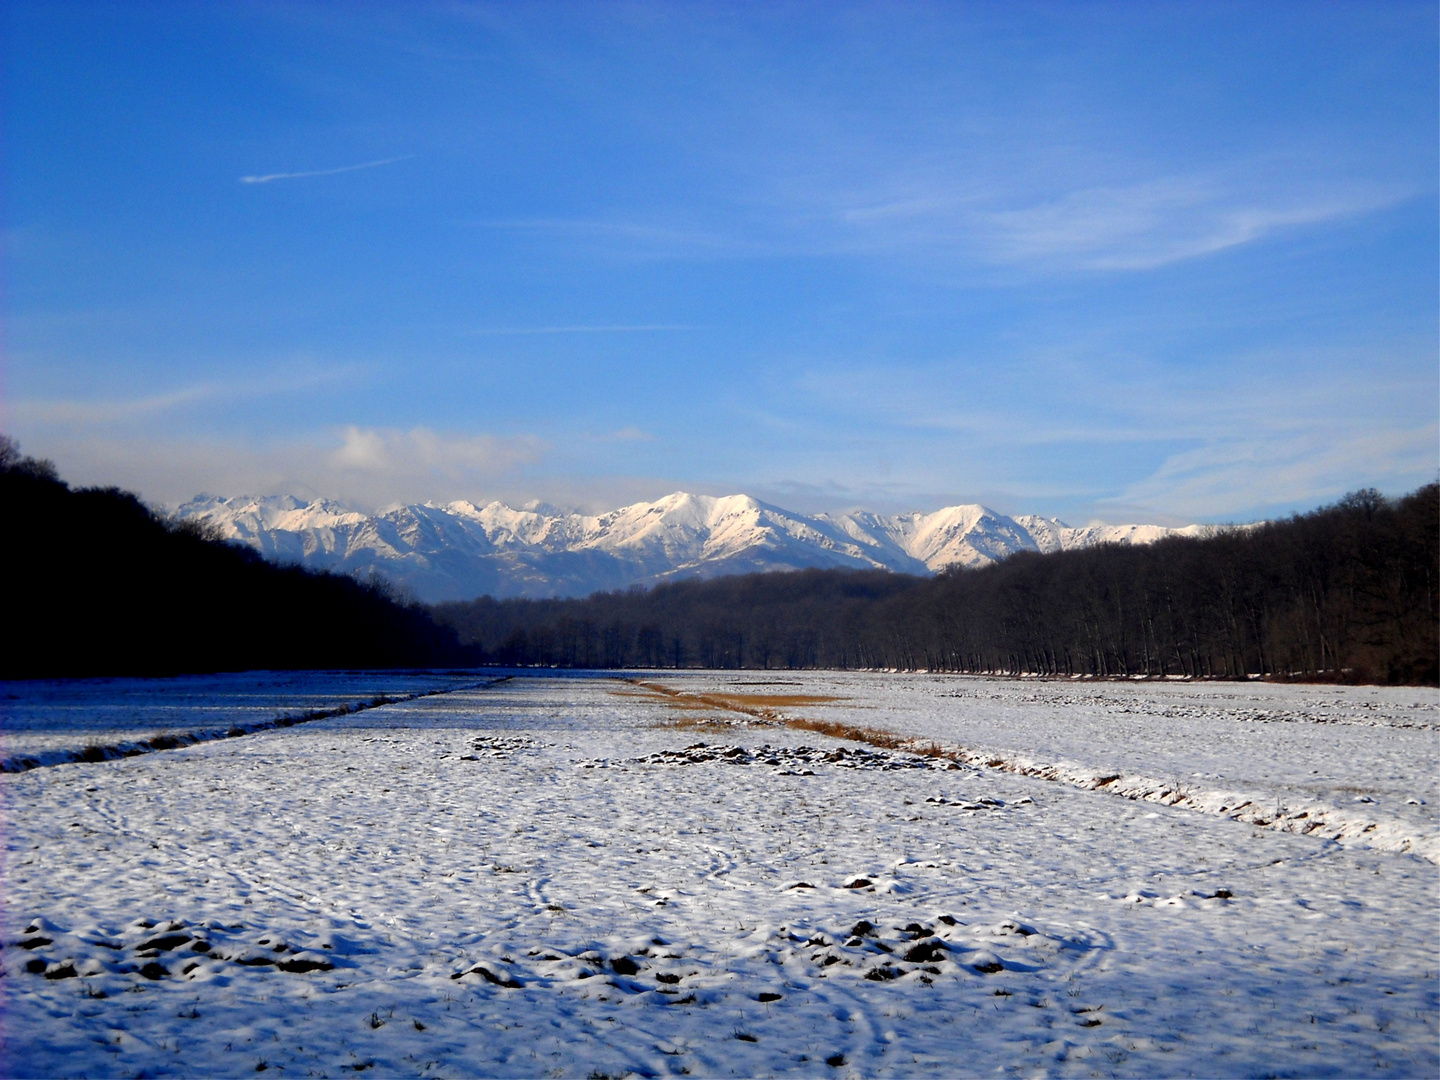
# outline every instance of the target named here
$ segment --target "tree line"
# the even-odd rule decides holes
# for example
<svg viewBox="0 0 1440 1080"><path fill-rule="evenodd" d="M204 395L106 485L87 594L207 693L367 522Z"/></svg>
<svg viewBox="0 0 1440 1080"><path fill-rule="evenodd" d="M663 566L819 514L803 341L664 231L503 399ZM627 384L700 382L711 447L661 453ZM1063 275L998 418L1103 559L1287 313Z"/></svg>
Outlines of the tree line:
<svg viewBox="0 0 1440 1080"><path fill-rule="evenodd" d="M362 668L465 665L476 656L458 645L453 630L437 625L423 607L398 603L383 584L267 563L253 550L221 541L193 524L176 524L153 513L135 495L115 488L72 489L59 478L52 463L23 456L12 441L0 435L0 563L5 569L4 643L0 651L0 678L167 674L259 669Z"/></svg>
<svg viewBox="0 0 1440 1080"><path fill-rule="evenodd" d="M1111 545L1055 554L1021 553L980 569L951 568L931 579L871 571L814 570L683 581L565 600L480 600L436 606L435 617L489 663L573 667L892 668L974 673L1222 678L1266 677L1434 684L1440 677L1440 487L1434 483L1393 501L1372 490L1353 493L1334 505L1285 520L1140 546Z"/></svg>

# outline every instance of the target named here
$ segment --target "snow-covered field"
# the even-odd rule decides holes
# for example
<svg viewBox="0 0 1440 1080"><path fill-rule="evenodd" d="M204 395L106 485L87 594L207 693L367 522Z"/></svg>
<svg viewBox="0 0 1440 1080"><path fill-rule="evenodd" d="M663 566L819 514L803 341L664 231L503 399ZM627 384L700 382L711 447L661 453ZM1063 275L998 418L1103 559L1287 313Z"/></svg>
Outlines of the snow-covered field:
<svg viewBox="0 0 1440 1080"><path fill-rule="evenodd" d="M1249 802L1243 816L1299 831L1310 827L1391 850L1417 851L1440 863L1440 693L1432 689L1224 683L1015 680L896 674L880 678L859 674L829 673L763 680L775 691L834 695L844 700L797 709L805 715L901 732L968 748L985 761L999 756L1007 767L1026 768L1087 786L1119 773L1110 790L1152 797L1178 791L1188 804L1219 813ZM694 678L683 684L690 694L720 689L737 681L722 677Z"/></svg>
<svg viewBox="0 0 1440 1080"><path fill-rule="evenodd" d="M618 680L518 678L297 726L108 762L64 764L0 776L4 828L0 1072L7 1076L318 1075L973 1075L1432 1076L1440 1071L1440 874L1435 855L1440 699L1427 689L1030 682L928 676L671 672ZM220 715L244 698L259 717L446 686L446 676L350 675L304 676L287 688L248 675L196 682L9 684L4 746L83 744L100 731L181 730L188 709ZM799 717L932 739L947 756L922 756L784 726ZM1328 824L1309 834L1288 830L1307 805ZM128 713L95 714L118 689L130 695Z"/></svg>
<svg viewBox="0 0 1440 1080"><path fill-rule="evenodd" d="M0 685L0 768L26 765L28 760L49 764L65 758L65 752L90 746L129 747L156 736L216 736L236 727L247 729L288 716L360 705L382 695L396 698L478 682L476 675L403 670L378 672L259 672L230 675L199 675L162 679L114 678L79 680L41 680Z"/></svg>

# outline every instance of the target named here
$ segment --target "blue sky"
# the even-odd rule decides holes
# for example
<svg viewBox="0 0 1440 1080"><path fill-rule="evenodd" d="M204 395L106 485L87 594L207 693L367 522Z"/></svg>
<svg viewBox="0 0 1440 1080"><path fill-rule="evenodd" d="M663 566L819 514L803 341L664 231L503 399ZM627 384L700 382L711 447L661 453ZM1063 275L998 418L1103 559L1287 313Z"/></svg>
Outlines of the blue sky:
<svg viewBox="0 0 1440 1080"><path fill-rule="evenodd" d="M11 4L5 8L3 428L79 483L117 483L169 503L200 492L317 494L363 505L450 498L608 507L677 490L753 494L796 510L927 509L967 501L1080 521L1236 521L1308 508L1364 485L1397 494L1434 479L1440 464L1438 18L1433 4L160 4Z"/></svg>

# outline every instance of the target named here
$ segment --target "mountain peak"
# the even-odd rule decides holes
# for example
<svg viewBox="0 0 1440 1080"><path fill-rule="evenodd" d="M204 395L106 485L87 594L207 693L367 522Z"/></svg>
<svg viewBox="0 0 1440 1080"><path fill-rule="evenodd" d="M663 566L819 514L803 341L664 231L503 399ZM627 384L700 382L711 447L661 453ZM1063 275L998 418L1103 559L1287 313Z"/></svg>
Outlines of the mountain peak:
<svg viewBox="0 0 1440 1080"><path fill-rule="evenodd" d="M578 595L677 578L812 567L879 569L916 574L934 573L952 564L978 568L1020 551L1057 551L1103 543L1148 543L1172 534L1196 535L1200 527L1177 530L1145 525L1088 525L1077 530L1054 518L1002 515L980 504L959 504L934 511L885 516L862 510L834 516L797 514L742 493L712 497L677 490L653 502L638 502L592 517L534 501L517 510L497 500L482 506L463 500L390 507L372 516L323 499L305 502L293 496L197 496L179 508L177 517L205 521L230 539L248 544L271 559L356 574L388 577L429 602L475 597Z"/></svg>

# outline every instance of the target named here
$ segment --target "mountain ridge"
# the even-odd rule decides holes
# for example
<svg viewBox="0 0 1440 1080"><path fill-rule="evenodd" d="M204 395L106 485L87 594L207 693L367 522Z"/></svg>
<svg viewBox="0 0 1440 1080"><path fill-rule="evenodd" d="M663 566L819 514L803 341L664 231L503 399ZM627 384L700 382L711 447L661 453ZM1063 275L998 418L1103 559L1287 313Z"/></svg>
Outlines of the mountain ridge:
<svg viewBox="0 0 1440 1080"><path fill-rule="evenodd" d="M1172 535L1202 536L1208 526L1092 525L1075 528L1057 519L1032 515L1006 516L976 503L890 516L859 510L841 514L802 515L745 495L710 496L676 492L655 501L636 503L597 515L563 512L549 506L518 510L496 500L481 506L465 500L395 505L371 515L322 498L307 503L293 496L197 496L177 509L177 519L205 524L222 538L250 546L269 559L391 581L425 602L460 600L486 594L499 598L573 596L678 578L816 567L880 569L926 576L955 564L967 567L985 566L1021 551L1051 552L1108 543L1148 543Z"/></svg>

